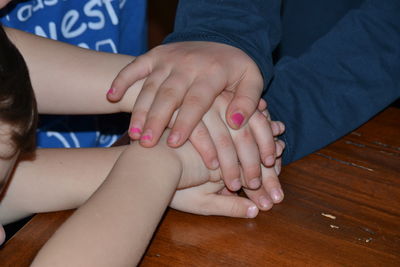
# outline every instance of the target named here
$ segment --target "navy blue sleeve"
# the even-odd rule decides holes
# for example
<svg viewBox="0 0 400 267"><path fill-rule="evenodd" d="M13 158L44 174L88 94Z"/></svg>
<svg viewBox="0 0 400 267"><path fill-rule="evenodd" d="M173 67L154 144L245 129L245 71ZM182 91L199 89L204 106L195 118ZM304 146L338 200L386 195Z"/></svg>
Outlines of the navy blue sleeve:
<svg viewBox="0 0 400 267"><path fill-rule="evenodd" d="M264 79L264 86L268 84L272 76L273 67L272 64L272 52L279 41L280 37L280 0L180 0L175 21L175 27L174 32L167 37L164 43L184 41L209 41L227 44L238 48L247 53L256 63L259 67Z"/></svg>
<svg viewBox="0 0 400 267"><path fill-rule="evenodd" d="M268 102L272 118L283 121L287 128L283 138L287 145L284 157L284 165L294 161L327 145L359 126L400 97L400 0L368 0L358 9L352 10L333 27L331 31L313 44L307 52L298 58L284 58L275 66L275 75L267 94L263 96Z"/></svg>

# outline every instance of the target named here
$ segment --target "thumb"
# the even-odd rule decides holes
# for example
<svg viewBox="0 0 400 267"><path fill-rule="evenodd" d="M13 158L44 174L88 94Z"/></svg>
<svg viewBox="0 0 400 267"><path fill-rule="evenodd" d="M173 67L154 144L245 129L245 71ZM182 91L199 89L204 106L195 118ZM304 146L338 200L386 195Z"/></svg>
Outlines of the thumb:
<svg viewBox="0 0 400 267"><path fill-rule="evenodd" d="M255 204L250 200L246 198L238 196L232 195L228 195L214 194L207 197L207 203L210 207L208 210L209 215L215 215L232 217L247 218L255 218L258 214L259 210Z"/></svg>
<svg viewBox="0 0 400 267"><path fill-rule="evenodd" d="M130 63L121 70L113 81L111 87L107 93L107 99L112 102L117 102L123 97L130 86L149 75L151 72L151 67L150 62L145 55L137 58Z"/></svg>
<svg viewBox="0 0 400 267"><path fill-rule="evenodd" d="M226 120L232 129L238 129L247 123L247 121L257 109L261 95L263 87L262 79L260 78L258 79L253 77L251 78L244 78L239 84L236 88L236 92L234 92L234 96L229 105L227 109L226 116Z"/></svg>

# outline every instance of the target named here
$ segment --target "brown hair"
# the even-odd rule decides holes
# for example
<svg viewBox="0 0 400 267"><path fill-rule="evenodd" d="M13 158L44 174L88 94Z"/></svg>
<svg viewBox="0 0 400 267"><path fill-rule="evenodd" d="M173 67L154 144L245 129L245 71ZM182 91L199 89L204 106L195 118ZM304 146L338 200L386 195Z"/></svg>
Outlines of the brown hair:
<svg viewBox="0 0 400 267"><path fill-rule="evenodd" d="M35 148L35 139L37 120L37 108L34 94L30 80L27 66L22 56L17 49L8 38L2 26L0 24L0 123L7 123L12 126L11 135L11 140L16 149L26 152L31 151Z"/></svg>

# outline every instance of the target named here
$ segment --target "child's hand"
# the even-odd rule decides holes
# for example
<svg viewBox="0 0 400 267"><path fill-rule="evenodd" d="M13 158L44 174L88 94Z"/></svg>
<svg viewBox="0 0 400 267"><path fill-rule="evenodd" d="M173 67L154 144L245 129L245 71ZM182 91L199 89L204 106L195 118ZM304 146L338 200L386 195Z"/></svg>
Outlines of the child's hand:
<svg viewBox="0 0 400 267"><path fill-rule="evenodd" d="M242 185L247 188L259 189L255 191L248 191L249 197L257 204L260 209L270 209L273 203L278 203L283 199L283 195L277 174L280 170L280 158L276 163L274 159L276 169L263 167L260 160L265 154L270 155L272 150L274 156L280 157L284 148L284 143L278 140L274 141L274 136L282 134L284 130L284 125L279 122L271 122L272 129L271 130L268 113L263 114L258 111L252 115L247 125L238 130L231 130L224 121L226 108L227 104L232 97L232 93L223 92L216 100L213 105L203 118L205 124L209 130L217 149L220 160L220 167L223 179L227 187L232 191L236 191L240 189ZM213 176L212 180L218 180L221 176L218 174ZM198 138L191 136L191 142L195 143ZM199 173L193 165L189 169L195 170L195 173ZM261 102L260 107L266 107L265 103ZM195 162L186 157L187 162ZM259 186L263 183L262 187Z"/></svg>
<svg viewBox="0 0 400 267"><path fill-rule="evenodd" d="M134 140L141 136L146 139L144 146L150 147L156 144L170 120L175 110L180 109L167 142L174 147L182 145L190 135L205 113L210 107L216 97L223 91L233 92L234 96L227 109L226 116L228 124L233 128L237 129L244 125L256 109L263 87L263 81L260 71L252 59L239 49L231 46L212 42L181 42L159 46L139 57L120 72L114 81L107 96L110 101L119 101L125 93L129 86L140 79L147 78L134 106L130 126L130 135Z"/></svg>
<svg viewBox="0 0 400 267"><path fill-rule="evenodd" d="M238 130L233 130L226 126L225 117L227 105L233 97L232 93L224 92L217 97L213 105L203 118L205 124L217 149L218 157L224 180L228 188L233 191L237 191L243 186L253 189L259 188L261 184L261 169L260 167L262 163L269 167L274 165L276 154L275 147L274 136L282 134L284 127L282 123L276 122L270 124L267 117L257 110L251 117L248 124ZM198 151L201 144L197 144L201 139L194 132L190 138L191 141ZM266 106L265 102L261 102L261 107ZM239 162L242 169L242 175L239 167ZM243 177L242 181L238 180L241 176Z"/></svg>
<svg viewBox="0 0 400 267"><path fill-rule="evenodd" d="M224 182L220 181L218 182L208 182L201 185L179 190L176 191L171 203L169 207L182 211L202 215L213 215L248 218L253 218L257 216L259 210L255 204L249 199L233 194L222 194L221 192L225 187Z"/></svg>

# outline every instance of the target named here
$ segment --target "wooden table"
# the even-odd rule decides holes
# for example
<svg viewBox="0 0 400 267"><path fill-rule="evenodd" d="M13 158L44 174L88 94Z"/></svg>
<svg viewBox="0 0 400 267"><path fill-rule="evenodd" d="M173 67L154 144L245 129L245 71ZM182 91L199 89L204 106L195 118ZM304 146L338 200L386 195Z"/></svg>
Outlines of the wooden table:
<svg viewBox="0 0 400 267"><path fill-rule="evenodd" d="M389 108L370 122L326 148L284 168L281 179L286 195L284 202L267 212L263 212L255 219L238 219L219 217L204 217L168 210L149 248L142 261L141 266L284 266L288 265L305 266L400 266L400 109ZM70 211L37 215L0 250L0 266L27 266L39 249L59 225L70 215Z"/></svg>

